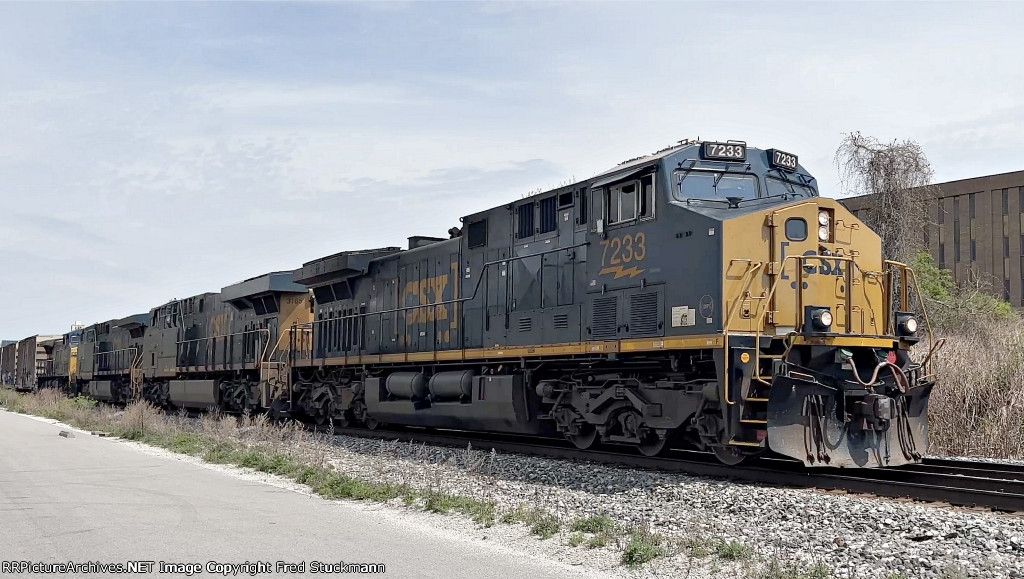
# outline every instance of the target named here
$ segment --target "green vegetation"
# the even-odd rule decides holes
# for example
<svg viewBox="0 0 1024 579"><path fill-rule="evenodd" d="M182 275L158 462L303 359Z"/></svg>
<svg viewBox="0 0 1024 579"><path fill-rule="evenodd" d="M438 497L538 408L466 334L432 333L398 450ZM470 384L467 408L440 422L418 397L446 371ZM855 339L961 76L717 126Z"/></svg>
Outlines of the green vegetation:
<svg viewBox="0 0 1024 579"><path fill-rule="evenodd" d="M570 526L570 530L575 532L592 533L610 533L615 530L616 525L612 519L604 515L600 515L574 520Z"/></svg>
<svg viewBox="0 0 1024 579"><path fill-rule="evenodd" d="M649 562L654 559L668 554L664 539L661 535L637 528L630 534L621 558L622 563L629 566L638 566Z"/></svg>
<svg viewBox="0 0 1024 579"><path fill-rule="evenodd" d="M722 559L729 561L734 561L748 558L751 554L751 549L747 546L741 543L734 541L726 542L722 541L715 547L715 553Z"/></svg>
<svg viewBox="0 0 1024 579"><path fill-rule="evenodd" d="M914 270L921 293L931 321L937 329L968 329L1002 322L1019 321L1019 316L1009 303L993 296L991 284L984 279L974 279L959 286L954 279L952 271L947 269L940 269L928 253L922 251L915 254L910 264Z"/></svg>

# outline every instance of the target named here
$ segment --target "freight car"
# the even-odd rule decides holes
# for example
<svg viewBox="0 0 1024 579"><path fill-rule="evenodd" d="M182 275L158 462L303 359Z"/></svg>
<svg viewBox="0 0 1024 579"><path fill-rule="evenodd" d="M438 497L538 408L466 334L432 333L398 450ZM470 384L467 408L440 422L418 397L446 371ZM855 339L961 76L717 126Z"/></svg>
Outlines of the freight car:
<svg viewBox="0 0 1024 579"><path fill-rule="evenodd" d="M920 339L912 305L913 273L903 264L882 261L880 238L835 200L819 197L816 181L789 152L748 148L743 142L686 142L653 155L632 160L598 176L464 217L450 239L412 238L408 251L391 248L340 253L304 264L294 279L313 289L315 320L308 328L295 327L290 335L294 376L286 408L295 413L375 426L391 424L564 436L582 449L599 442L630 445L651 456L674 444L712 451L727 464L770 450L813 466L872 467L918 462L926 445L926 407L934 382L926 363L912 361L909 348Z"/></svg>
<svg viewBox="0 0 1024 579"><path fill-rule="evenodd" d="M61 336L49 335L37 335L18 341L16 349L16 364L14 386L15 390L24 391L33 391L39 389L38 378L39 374L45 372L48 363L51 359L54 344L61 339Z"/></svg>
<svg viewBox="0 0 1024 579"><path fill-rule="evenodd" d="M0 346L0 386L7 388L13 388L15 384L17 352L17 341L4 340Z"/></svg>

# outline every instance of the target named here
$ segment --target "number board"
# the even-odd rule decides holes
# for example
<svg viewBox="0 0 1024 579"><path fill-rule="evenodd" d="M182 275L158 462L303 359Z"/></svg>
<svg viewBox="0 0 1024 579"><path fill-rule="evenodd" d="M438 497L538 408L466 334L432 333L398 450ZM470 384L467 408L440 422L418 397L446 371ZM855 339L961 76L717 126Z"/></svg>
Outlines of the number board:
<svg viewBox="0 0 1024 579"><path fill-rule="evenodd" d="M745 143L735 142L704 142L702 148L702 158L707 159L733 161L746 161L746 147Z"/></svg>
<svg viewBox="0 0 1024 579"><path fill-rule="evenodd" d="M770 149L767 151L768 155L769 166L792 172L796 171L798 164L798 157L796 155L775 149Z"/></svg>

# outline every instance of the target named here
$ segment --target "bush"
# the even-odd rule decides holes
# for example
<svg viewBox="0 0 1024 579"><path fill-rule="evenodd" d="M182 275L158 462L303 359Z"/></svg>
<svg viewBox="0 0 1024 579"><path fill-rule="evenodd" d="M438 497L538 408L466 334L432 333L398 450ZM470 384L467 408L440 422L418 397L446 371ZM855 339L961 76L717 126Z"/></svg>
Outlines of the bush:
<svg viewBox="0 0 1024 579"><path fill-rule="evenodd" d="M636 566L644 564L656 558L667 555L668 552L664 545L664 539L660 535L644 530L636 530L631 533L628 541L621 558L622 563L629 566Z"/></svg>

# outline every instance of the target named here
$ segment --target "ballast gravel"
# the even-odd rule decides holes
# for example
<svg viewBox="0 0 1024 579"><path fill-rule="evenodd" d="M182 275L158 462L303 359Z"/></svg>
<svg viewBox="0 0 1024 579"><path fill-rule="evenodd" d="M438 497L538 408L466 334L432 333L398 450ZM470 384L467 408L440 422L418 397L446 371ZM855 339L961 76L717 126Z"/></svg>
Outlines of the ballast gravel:
<svg viewBox="0 0 1024 579"><path fill-rule="evenodd" d="M554 544L559 557L572 562L620 572L625 576L676 577L766 577L765 565L775 564L775 577L823 577L827 568L833 577L886 578L1024 577L1024 517L937 505L803 489L775 488L589 463L335 435L325 457L339 472L365 479L493 501L504 511L522 506L546 509L565 523L557 536L547 540L530 539L525 542L551 551ZM604 514L627 528L643 529L663 536L670 553L639 569L620 566L623 537L603 548L567 547L571 520ZM483 532L493 537L502 533L499 525ZM733 549L715 547L736 542L744 547Z"/></svg>

